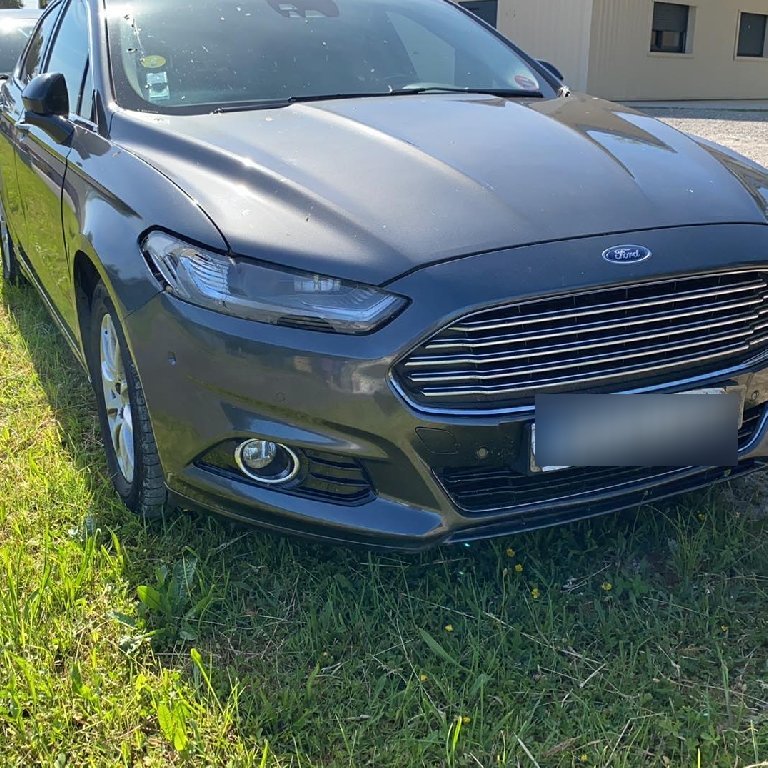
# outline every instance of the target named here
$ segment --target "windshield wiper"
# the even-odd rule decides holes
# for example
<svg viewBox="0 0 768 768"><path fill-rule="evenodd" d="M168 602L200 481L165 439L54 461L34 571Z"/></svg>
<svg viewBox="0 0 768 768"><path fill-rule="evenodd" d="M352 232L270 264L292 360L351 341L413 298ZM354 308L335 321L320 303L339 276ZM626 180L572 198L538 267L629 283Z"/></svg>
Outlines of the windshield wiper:
<svg viewBox="0 0 768 768"><path fill-rule="evenodd" d="M534 90L503 88L482 88L439 86L426 86L422 87L408 88L392 91L389 95L401 95L427 93L455 93L487 95L506 98L544 98L544 94L540 91Z"/></svg>
<svg viewBox="0 0 768 768"><path fill-rule="evenodd" d="M267 100L260 100L248 102L236 102L229 104L220 106L212 110L210 114L218 114L263 109L272 109L285 107L293 103L291 99L271 99Z"/></svg>
<svg viewBox="0 0 768 768"><path fill-rule="evenodd" d="M426 86L422 87L399 89L388 91L346 93L294 96L283 99L269 99L246 102L238 102L220 106L211 111L215 114L262 109L273 109L282 108L293 104L332 100L364 98L376 98L413 95L428 93L450 93L487 95L504 98L545 98L541 91L533 90L494 88L485 89L444 86Z"/></svg>
<svg viewBox="0 0 768 768"><path fill-rule="evenodd" d="M328 94L287 97L283 99L268 99L249 102L238 102L220 106L213 110L211 114L215 114L262 109L273 109L286 107L292 104L331 100L392 96L393 92L363 92L361 93L350 93Z"/></svg>
<svg viewBox="0 0 768 768"><path fill-rule="evenodd" d="M382 92L368 92L297 96L285 100L289 103L297 103L327 100L401 96L428 93L444 93L477 94L511 98L520 98L524 97L537 98L543 98L544 94L537 90L514 89L508 88L480 88L434 85L398 89Z"/></svg>

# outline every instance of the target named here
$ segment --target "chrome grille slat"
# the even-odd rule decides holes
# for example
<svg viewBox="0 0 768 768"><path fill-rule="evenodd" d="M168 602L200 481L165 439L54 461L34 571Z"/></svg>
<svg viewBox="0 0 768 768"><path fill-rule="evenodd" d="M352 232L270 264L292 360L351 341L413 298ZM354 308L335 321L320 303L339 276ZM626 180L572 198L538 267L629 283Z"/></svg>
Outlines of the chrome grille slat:
<svg viewBox="0 0 768 768"><path fill-rule="evenodd" d="M592 350L626 343L630 341L644 341L658 338L658 334L654 335L646 331L638 333L611 337L598 341L584 343L579 341L550 346L544 349L530 350L514 348L508 352L483 353L468 357L463 355L432 355L412 358L405 364L406 368L416 367L420 368L462 364L482 364L548 356L565 352L571 354L584 350ZM744 323L757 317L743 315L708 323L689 325L666 331L665 336L675 336ZM756 331L768 327L768 322L752 326Z"/></svg>
<svg viewBox="0 0 768 768"><path fill-rule="evenodd" d="M730 366L747 361L768 350L768 267L687 275L534 298L483 309L458 319L427 340L396 365L393 373L402 393L417 406L421 401L431 412L442 408L481 412L506 407L531 407L535 394L544 391L622 391L658 383L668 384L722 369L724 360Z"/></svg>
<svg viewBox="0 0 768 768"><path fill-rule="evenodd" d="M643 288L649 288L655 286L683 286L687 283L701 282L702 278L714 278L720 280L731 278L735 278L741 282L762 280L768 269L764 268L758 268L753 270L745 269L738 269L688 275L681 275L655 280L651 279L642 282ZM470 317L477 317L512 306L526 306L540 303L544 300L550 300L569 296L588 297L594 295L600 295L635 287L642 283L621 284L598 287L569 293L553 294L549 296L528 298L515 302L508 302L474 312L458 320L459 323ZM691 290L706 290L705 286Z"/></svg>
<svg viewBox="0 0 768 768"><path fill-rule="evenodd" d="M624 376L629 373L639 374L665 370L678 367L687 362L702 360L714 360L733 354L733 350L728 348L702 356L698 355L691 355L671 363L660 363L642 366L638 365L631 365L607 369L600 373L590 375L572 376L559 376L511 385L479 385L470 387L462 385L439 389L435 387L424 387L424 394L430 397L434 397L438 394L455 397L460 394L475 393L483 395L535 390L539 391L566 383L575 386L609 380Z"/></svg>
<svg viewBox="0 0 768 768"><path fill-rule="evenodd" d="M411 380L418 383L426 383L469 380L484 381L522 375L545 374L554 370L597 366L616 357L609 352L583 359L568 358L545 365L535 367L517 366L512 371L500 369L464 371L437 371L411 374ZM650 357L655 354L660 355L701 346L707 346L714 342L742 340L751 334L750 330L739 334L711 337L698 341L690 340L684 344L640 347L629 353L625 352L621 358L625 360L641 357ZM749 348L747 343L744 350Z"/></svg>
<svg viewBox="0 0 768 768"><path fill-rule="evenodd" d="M666 370L694 360L708 361L718 359L733 354L733 350L729 349L715 353L711 353L704 356L697 356L670 363L642 367L636 366L630 366L612 369L596 375L576 378L567 376L538 381L533 384L529 383L506 387L492 386L470 388L461 386L440 389L432 388L424 388L424 394L429 397L442 396L459 392L463 394L476 394L486 396L533 390L540 391L546 387L561 386L566 383L572 386L577 386L615 379L630 374L641 374Z"/></svg>
<svg viewBox="0 0 768 768"><path fill-rule="evenodd" d="M754 290L762 284L751 283L740 287L723 290L713 290L674 295L670 294L653 301L617 302L601 305L585 310L562 313L554 312L543 313L535 317L513 316L507 319L501 319L493 323L478 321L467 323L460 323L453 326L457 331L481 331L492 330L497 327L506 327L510 325L521 325L545 322L553 317L559 319L576 318L590 315L607 313L616 309L623 311L631 311L653 306L661 306L706 298Z"/></svg>
<svg viewBox="0 0 768 768"><path fill-rule="evenodd" d="M537 332L533 334L519 335L492 336L478 341L469 337L459 338L454 338L428 343L424 348L431 349L437 349L460 346L464 347L491 346L511 342L523 342L544 340L553 336L570 335L579 333L596 332L613 329L617 320L622 320L625 326L634 326L652 323L669 322L681 318L696 317L709 314L722 308L731 310L757 306L763 302L763 298L730 304L722 303L706 308L648 315L642 315L630 320L615 318L609 323L586 324L575 326L562 326ZM450 331L456 330L454 325Z"/></svg>

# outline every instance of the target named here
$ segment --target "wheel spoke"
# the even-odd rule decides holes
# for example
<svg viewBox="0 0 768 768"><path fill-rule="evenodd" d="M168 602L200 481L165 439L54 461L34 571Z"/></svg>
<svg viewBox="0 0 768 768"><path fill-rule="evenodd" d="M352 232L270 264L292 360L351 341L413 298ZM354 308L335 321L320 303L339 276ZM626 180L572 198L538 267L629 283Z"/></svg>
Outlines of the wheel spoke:
<svg viewBox="0 0 768 768"><path fill-rule="evenodd" d="M119 441L119 434L123 424L124 420L120 412L121 411L116 411L113 415L109 417L110 429L114 445L117 446Z"/></svg>
<svg viewBox="0 0 768 768"><path fill-rule="evenodd" d="M123 413L123 420L119 435L119 439L121 463L121 468L126 478L133 478L134 456L133 430L130 418L130 413Z"/></svg>
<svg viewBox="0 0 768 768"><path fill-rule="evenodd" d="M104 388L105 401L107 412L111 416L117 413L120 409L122 405L122 400L119 395L115 392L114 388Z"/></svg>
<svg viewBox="0 0 768 768"><path fill-rule="evenodd" d="M116 358L118 351L116 348L117 339L111 319L109 323L103 323L102 328L101 342L102 378L104 382L114 386L118 381L119 373L117 369ZM105 321L107 320L107 316L105 316Z"/></svg>

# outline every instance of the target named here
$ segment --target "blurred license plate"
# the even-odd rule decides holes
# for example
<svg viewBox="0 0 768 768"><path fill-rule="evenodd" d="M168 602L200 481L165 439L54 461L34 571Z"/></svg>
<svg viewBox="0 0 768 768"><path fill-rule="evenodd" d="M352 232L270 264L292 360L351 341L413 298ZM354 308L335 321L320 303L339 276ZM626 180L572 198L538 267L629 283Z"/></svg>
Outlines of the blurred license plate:
<svg viewBox="0 0 768 768"><path fill-rule="evenodd" d="M571 468L567 465L561 466L551 465L539 466L536 461L536 426L535 422L530 425L530 441L529 464L530 471L535 472L555 472Z"/></svg>
<svg viewBox="0 0 768 768"><path fill-rule="evenodd" d="M701 389L673 395L545 395L537 398L536 421L530 427L529 471L534 472L556 472L575 466L729 466L736 463L738 429L742 421L745 391L743 387ZM682 403L678 395L708 396ZM546 461L554 456L562 461ZM537 447L537 423L539 442Z"/></svg>

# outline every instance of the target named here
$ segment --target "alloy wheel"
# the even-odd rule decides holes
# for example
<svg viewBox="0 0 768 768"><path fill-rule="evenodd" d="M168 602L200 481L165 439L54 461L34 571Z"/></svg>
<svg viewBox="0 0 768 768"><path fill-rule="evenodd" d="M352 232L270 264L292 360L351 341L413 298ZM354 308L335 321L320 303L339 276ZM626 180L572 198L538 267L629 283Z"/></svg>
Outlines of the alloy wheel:
<svg viewBox="0 0 768 768"><path fill-rule="evenodd" d="M105 314L101 322L100 367L103 393L110 435L118 466L125 480L129 483L133 482L134 470L134 433L127 378L118 336L110 314Z"/></svg>

